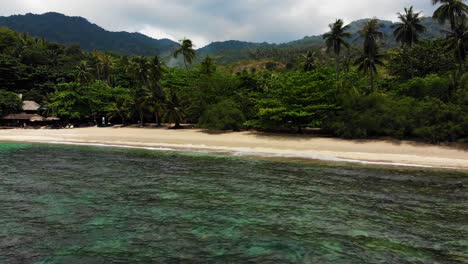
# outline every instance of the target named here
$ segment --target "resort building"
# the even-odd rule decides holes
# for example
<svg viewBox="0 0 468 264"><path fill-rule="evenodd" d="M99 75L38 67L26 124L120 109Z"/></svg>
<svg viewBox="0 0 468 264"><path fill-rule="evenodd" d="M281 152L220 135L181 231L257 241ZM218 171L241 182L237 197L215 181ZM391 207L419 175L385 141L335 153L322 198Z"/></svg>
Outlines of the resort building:
<svg viewBox="0 0 468 264"><path fill-rule="evenodd" d="M41 107L37 102L33 101L29 101L25 100L27 101L23 101L22 110L21 112L7 115L0 118L1 125L12 126L21 126L25 127L30 126L38 126L49 125L53 124L61 119L54 117L44 117L39 114L40 108ZM21 99L22 97L20 94L19 96Z"/></svg>

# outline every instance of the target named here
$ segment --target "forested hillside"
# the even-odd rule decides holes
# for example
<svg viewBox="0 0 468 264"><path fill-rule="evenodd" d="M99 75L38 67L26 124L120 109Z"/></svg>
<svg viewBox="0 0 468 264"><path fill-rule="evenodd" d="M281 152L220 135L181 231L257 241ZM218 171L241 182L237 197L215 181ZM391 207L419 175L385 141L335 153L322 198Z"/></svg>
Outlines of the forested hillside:
<svg viewBox="0 0 468 264"><path fill-rule="evenodd" d="M81 17L70 17L56 13L48 13L41 15L35 15L31 14L6 17L0 17L0 26L5 26L18 32L24 32L36 37L44 38L50 41L65 44L78 44L86 51L92 51L97 50L105 52L109 51L122 55L139 55L146 56L157 55L167 62L171 61L177 65L182 66L182 63L171 60L171 53L178 47L178 43L167 39L156 40L138 33L116 32L109 32ZM291 54L301 54L308 49L322 47L324 43L322 35L317 36L309 36L302 39L281 44L255 43L235 40L214 42L197 50L200 59L209 54L218 64L226 64L251 59L260 59L264 58L277 59L284 63L292 62ZM430 39L444 37L442 30L447 30L449 26L442 26L431 18L423 18L422 23L427 29L420 37ZM363 42L359 31L369 19L363 19L349 23L349 32L353 35L348 39L352 45L358 46ZM380 21L383 26L382 30L385 34L382 42L386 48L397 46L392 34L394 24L390 21Z"/></svg>
<svg viewBox="0 0 468 264"><path fill-rule="evenodd" d="M173 123L173 128L181 128L183 123L214 130L235 130L250 129L299 133L311 130L346 138L363 138L386 137L423 140L430 142L468 142L468 75L465 68L468 44L466 24L466 4L459 12L440 12L438 18L443 22L451 21L448 29L437 38L426 39L428 32L427 21L411 8L404 9L399 16L400 22L393 25L374 19L357 22L348 26L340 19L330 24L329 31L321 37L322 46L297 44L297 48L266 47L250 53L250 59L225 66L218 63L211 57L209 48L203 53L194 49L191 39L183 39L172 54L183 62L184 67L168 67L160 56L125 56L97 51L88 53L75 46L65 46L0 27L0 115L8 114L18 109L20 102L13 99L20 92L25 98L41 103L44 116L59 116L64 124L83 124L96 123L97 118L106 117L113 123L131 124L136 123L143 127L147 122L158 126L163 122ZM220 43L212 45L212 52L226 50L251 49L251 43L229 42L225 49ZM451 3L444 3L443 10L457 10L445 7ZM360 40L354 38L356 31L360 32Z"/></svg>
<svg viewBox="0 0 468 264"><path fill-rule="evenodd" d="M0 17L0 26L4 26L19 32L27 33L33 36L46 39L50 41L65 44L79 44L81 48L87 51L92 51L96 50L114 52L123 55L137 55L148 56L153 55L166 56L172 52L178 45L177 43L167 39L156 40L139 33L117 32L110 32L96 25L81 17L70 17L57 13L46 13L42 15L27 14L25 15L18 15L7 17Z"/></svg>

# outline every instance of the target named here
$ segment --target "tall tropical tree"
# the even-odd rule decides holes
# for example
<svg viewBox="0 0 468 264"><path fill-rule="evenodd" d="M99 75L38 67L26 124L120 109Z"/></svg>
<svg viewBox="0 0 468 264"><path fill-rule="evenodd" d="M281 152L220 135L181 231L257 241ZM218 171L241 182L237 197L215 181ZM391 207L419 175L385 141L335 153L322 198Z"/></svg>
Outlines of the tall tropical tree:
<svg viewBox="0 0 468 264"><path fill-rule="evenodd" d="M335 59L337 75L339 78L339 57L343 46L349 49L349 43L345 40L352 35L347 31L349 28L349 26L344 26L343 20L337 19L334 23L329 25L330 31L324 34L322 38L326 41L327 51L333 50L335 55Z"/></svg>
<svg viewBox="0 0 468 264"><path fill-rule="evenodd" d="M151 97L151 94L149 88L149 75L150 69L147 59L143 57L137 56L132 59L128 68L129 74L134 79L132 90L132 96L133 104L136 108L140 121L140 125L143 127L145 124L145 112L148 107L148 103Z"/></svg>
<svg viewBox="0 0 468 264"><path fill-rule="evenodd" d="M464 24L458 24L452 31L448 32L446 40L447 48L454 51L454 53L459 65L459 69L460 73L463 73L465 61L466 61L466 55L468 47L468 32Z"/></svg>
<svg viewBox="0 0 468 264"><path fill-rule="evenodd" d="M412 49L415 43L419 42L419 34L424 32L426 28L422 25L422 21L419 13L415 13L412 6L404 9L404 13L398 13L398 17L400 22L396 23L395 28L393 33L395 37L397 42L401 43L404 49ZM414 76L412 62L412 58L408 58L409 60L411 71L411 76Z"/></svg>
<svg viewBox="0 0 468 264"><path fill-rule="evenodd" d="M433 15L433 18L438 20L440 23L444 23L448 20L450 24L452 30L454 30L458 24L464 23L464 20L468 11L468 7L465 3L464 4L465 0L432 0L433 5L441 4L436 10Z"/></svg>
<svg viewBox="0 0 468 264"><path fill-rule="evenodd" d="M196 56L196 53L194 49L194 46L191 40L189 39L184 38L184 39L180 41L180 47L173 53L174 58L176 58L181 54L182 54L184 62L185 67L188 68L188 64L192 64L193 61Z"/></svg>
<svg viewBox="0 0 468 264"><path fill-rule="evenodd" d="M207 55L203 61L201 63L200 67L200 71L204 74L210 75L216 72L216 65L212 58L211 57Z"/></svg>
<svg viewBox="0 0 468 264"><path fill-rule="evenodd" d="M111 76L113 65L113 63L111 57L107 54L101 52L95 51L93 53L94 58L96 62L96 71L97 79L107 81L110 85L111 81Z"/></svg>
<svg viewBox="0 0 468 264"><path fill-rule="evenodd" d="M182 128L181 123L183 118L185 114L185 112L182 107L178 96L176 90L172 89L171 88L169 97L167 98L166 105L167 110L166 117L169 121L174 122L174 129L178 129Z"/></svg>
<svg viewBox="0 0 468 264"><path fill-rule="evenodd" d="M313 71L316 67L315 62L314 55L315 54L310 51L308 51L306 55L303 55L304 59L305 59L304 63L303 68L305 72Z"/></svg>
<svg viewBox="0 0 468 264"><path fill-rule="evenodd" d="M111 96L112 100L107 106L105 110L108 114L109 121L111 121L115 118L120 118L123 125L127 125L127 120L130 119L132 111L132 95L130 90L126 88L118 87L114 87L111 91Z"/></svg>
<svg viewBox="0 0 468 264"><path fill-rule="evenodd" d="M81 61L75 68L75 80L81 84L87 84L91 81L92 77L91 71L93 70L89 67L87 62L85 61Z"/></svg>
<svg viewBox="0 0 468 264"><path fill-rule="evenodd" d="M157 126L161 126L161 114L165 100L165 94L162 88L161 81L165 71L164 65L161 61L158 56L153 56L149 61L149 77L148 75L149 82L150 94L149 101L150 107L154 115Z"/></svg>
<svg viewBox="0 0 468 264"><path fill-rule="evenodd" d="M383 38L384 34L379 30L382 26L378 21L376 18L369 20L362 30L360 32L361 36L364 38L363 51L361 55L356 61L359 70L369 74L371 85L371 89L373 92L375 85L375 77L377 73L377 66L383 64L383 55L379 53L378 41Z"/></svg>

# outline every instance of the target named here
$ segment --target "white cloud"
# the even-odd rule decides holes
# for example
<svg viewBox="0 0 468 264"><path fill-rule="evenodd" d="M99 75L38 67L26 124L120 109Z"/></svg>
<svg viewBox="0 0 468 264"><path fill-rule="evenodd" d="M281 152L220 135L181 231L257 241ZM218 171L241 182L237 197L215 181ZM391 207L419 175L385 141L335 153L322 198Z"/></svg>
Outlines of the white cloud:
<svg viewBox="0 0 468 264"><path fill-rule="evenodd" d="M430 0L330 0L326 1L314 0L239 0L235 1L221 0L102 0L85 0L75 1L53 0L1 0L2 7L0 11L0 15L7 15L53 11L75 16L82 16L95 23L109 30L120 31L138 31L156 38L168 38L176 40L186 37L193 39L198 47L205 45L212 41L219 41L233 39L262 42L283 42L298 39L304 36L321 34L326 30L328 24L338 18L342 18L349 22L360 18L377 17L384 19L395 20L397 12L401 11L404 7L412 5L418 10L422 10L426 15L430 15L433 9Z"/></svg>

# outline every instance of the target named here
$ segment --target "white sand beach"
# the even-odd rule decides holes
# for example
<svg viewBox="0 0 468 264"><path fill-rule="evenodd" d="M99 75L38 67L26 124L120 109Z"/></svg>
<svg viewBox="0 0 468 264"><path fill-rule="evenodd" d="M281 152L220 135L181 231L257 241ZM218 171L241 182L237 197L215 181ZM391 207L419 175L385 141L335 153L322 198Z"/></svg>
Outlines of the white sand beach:
<svg viewBox="0 0 468 264"><path fill-rule="evenodd" d="M468 169L468 151L463 149L404 141L368 140L348 140L300 135L270 134L255 132L236 132L215 134L196 129L172 130L163 128L159 129L143 128L100 128L83 128L52 130L10 129L0 131L0 141L84 144L93 145L100 144L104 145L191 150L200 150L232 153L236 154L270 156L275 157L292 157L334 161L346 161L375 164L389 164L405 166L409 165L446 168Z"/></svg>

